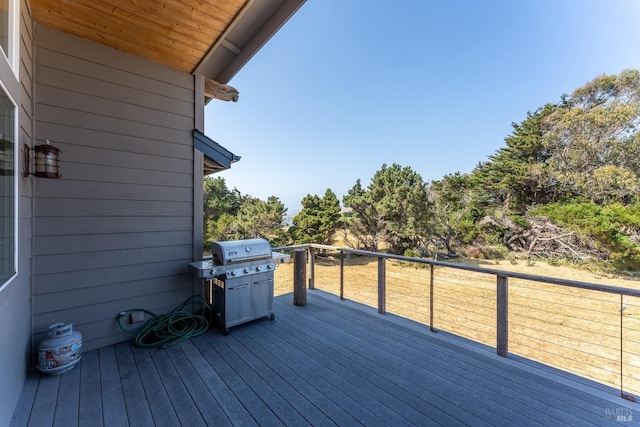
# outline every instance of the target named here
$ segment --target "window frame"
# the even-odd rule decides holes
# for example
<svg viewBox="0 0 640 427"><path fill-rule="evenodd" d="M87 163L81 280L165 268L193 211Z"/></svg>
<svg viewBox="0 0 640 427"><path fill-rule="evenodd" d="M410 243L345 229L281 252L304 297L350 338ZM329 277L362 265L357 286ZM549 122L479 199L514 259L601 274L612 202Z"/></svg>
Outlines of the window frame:
<svg viewBox="0 0 640 427"><path fill-rule="evenodd" d="M9 52L4 52L4 50L0 49L4 58L13 72L13 73L17 80L19 77L19 67L20 31L20 0L8 0L8 33L7 35L8 41L7 45Z"/></svg>
<svg viewBox="0 0 640 427"><path fill-rule="evenodd" d="M20 30L19 26L20 6L20 0L9 0L8 27L8 53L1 49L0 61L4 60L12 71L14 76L4 74L0 75L0 89L9 101L13 107L13 168L14 173L13 178L13 273L0 283L0 293L18 276L18 265L19 243L18 232L19 214L18 209L19 199L18 172L19 162L18 160L20 151L18 148L19 134L18 105L15 99L17 95L12 93L4 82L8 79L15 78L18 82L19 56L19 50Z"/></svg>

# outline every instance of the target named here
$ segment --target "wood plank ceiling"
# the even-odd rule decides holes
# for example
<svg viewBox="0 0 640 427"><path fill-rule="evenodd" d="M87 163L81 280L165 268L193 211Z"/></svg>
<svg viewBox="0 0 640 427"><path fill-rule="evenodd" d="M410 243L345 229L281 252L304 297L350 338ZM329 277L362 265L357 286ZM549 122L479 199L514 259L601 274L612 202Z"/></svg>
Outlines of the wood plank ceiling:
<svg viewBox="0 0 640 427"><path fill-rule="evenodd" d="M130 53L189 73L193 72L210 50L220 40L252 0L30 0L34 19L37 23Z"/></svg>

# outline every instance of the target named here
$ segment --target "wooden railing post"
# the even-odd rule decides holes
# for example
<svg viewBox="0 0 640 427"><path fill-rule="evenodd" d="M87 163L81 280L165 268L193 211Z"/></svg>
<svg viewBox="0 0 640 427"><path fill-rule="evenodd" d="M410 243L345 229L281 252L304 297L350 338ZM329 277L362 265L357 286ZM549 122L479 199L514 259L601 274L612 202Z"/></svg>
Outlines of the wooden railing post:
<svg viewBox="0 0 640 427"><path fill-rule="evenodd" d="M308 288L312 290L315 288L315 248L311 247L308 248L309 254L309 271Z"/></svg>
<svg viewBox="0 0 640 427"><path fill-rule="evenodd" d="M340 250L340 299L344 301L344 252Z"/></svg>
<svg viewBox="0 0 640 427"><path fill-rule="evenodd" d="M508 277L497 275L497 341L496 350L498 355L505 357L508 355Z"/></svg>
<svg viewBox="0 0 640 427"><path fill-rule="evenodd" d="M382 257L378 257L378 313L385 314L386 310L386 259Z"/></svg>
<svg viewBox="0 0 640 427"><path fill-rule="evenodd" d="M430 331L433 332L437 332L437 331L434 326L434 265L430 264L430 299L429 297L430 304Z"/></svg>
<svg viewBox="0 0 640 427"><path fill-rule="evenodd" d="M297 306L305 306L307 301L306 288L306 251L303 249L296 249L294 252L294 287L293 304Z"/></svg>

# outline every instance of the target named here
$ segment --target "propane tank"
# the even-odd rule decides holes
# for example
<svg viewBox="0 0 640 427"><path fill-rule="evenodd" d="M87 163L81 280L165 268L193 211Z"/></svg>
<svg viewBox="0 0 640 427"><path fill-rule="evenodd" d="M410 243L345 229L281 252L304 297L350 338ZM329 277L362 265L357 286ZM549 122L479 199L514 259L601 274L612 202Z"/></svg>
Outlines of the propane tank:
<svg viewBox="0 0 640 427"><path fill-rule="evenodd" d="M48 374L57 375L72 369L80 360L82 356L82 335L78 332L74 332L72 324L57 323L49 326L49 338L43 340L39 346L39 363L38 367L41 372Z"/></svg>

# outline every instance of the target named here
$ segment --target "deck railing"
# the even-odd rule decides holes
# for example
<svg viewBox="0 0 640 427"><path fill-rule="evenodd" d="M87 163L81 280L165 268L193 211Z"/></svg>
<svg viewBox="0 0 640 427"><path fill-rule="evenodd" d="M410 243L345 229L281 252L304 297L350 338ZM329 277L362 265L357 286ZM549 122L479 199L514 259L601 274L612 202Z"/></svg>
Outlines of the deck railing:
<svg viewBox="0 0 640 427"><path fill-rule="evenodd" d="M390 312L424 323L433 333L442 330L492 346L498 355L507 357L510 353L567 371L619 390L622 397L631 400L640 394L640 290L629 288L500 270L465 264L315 244L273 248L279 251L295 253L292 259L305 260L304 270L293 265L294 272L281 271L284 286L291 292L296 285L313 289L317 287L336 294L342 299L348 298L376 307L379 314Z"/></svg>

